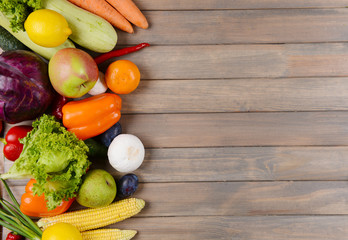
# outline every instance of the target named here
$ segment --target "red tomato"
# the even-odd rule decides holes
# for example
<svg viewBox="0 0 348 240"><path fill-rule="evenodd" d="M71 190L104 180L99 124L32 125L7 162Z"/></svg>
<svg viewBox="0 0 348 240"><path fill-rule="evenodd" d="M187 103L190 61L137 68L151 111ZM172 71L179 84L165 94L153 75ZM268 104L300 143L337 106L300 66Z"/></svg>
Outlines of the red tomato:
<svg viewBox="0 0 348 240"><path fill-rule="evenodd" d="M22 125L24 126L15 126L10 129L7 133L5 137L6 144L3 149L3 152L5 156L8 160L14 161L18 158L21 153L23 149L23 144L19 143L19 139L24 138L27 134L28 132L32 130L32 126L26 126Z"/></svg>
<svg viewBox="0 0 348 240"><path fill-rule="evenodd" d="M24 240L26 239L22 236L16 233L12 232L8 233L8 234L6 238L6 240Z"/></svg>

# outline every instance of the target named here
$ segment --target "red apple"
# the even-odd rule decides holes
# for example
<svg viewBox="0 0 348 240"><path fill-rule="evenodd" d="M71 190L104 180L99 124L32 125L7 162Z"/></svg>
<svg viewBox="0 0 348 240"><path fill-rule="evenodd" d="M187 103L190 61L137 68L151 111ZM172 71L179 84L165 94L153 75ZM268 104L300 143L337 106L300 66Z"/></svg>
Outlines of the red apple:
<svg viewBox="0 0 348 240"><path fill-rule="evenodd" d="M49 64L49 75L51 83L54 88L57 92L63 96L70 98L77 98L81 97L90 91L96 83L98 79L99 72L98 67L93 58L86 52L82 50L74 48L66 48L60 50L50 59Z"/></svg>

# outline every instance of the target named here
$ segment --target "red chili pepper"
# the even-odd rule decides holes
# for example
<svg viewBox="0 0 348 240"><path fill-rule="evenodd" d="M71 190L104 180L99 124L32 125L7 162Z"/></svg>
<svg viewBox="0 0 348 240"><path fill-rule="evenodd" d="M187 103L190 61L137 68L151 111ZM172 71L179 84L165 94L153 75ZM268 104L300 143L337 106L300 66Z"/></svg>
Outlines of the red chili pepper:
<svg viewBox="0 0 348 240"><path fill-rule="evenodd" d="M61 120L63 116L62 112L62 108L70 99L66 97L59 94L57 94L58 96L54 98L54 102L53 100L51 107L52 111L51 110L52 115L56 117L57 120Z"/></svg>
<svg viewBox="0 0 348 240"><path fill-rule="evenodd" d="M6 240L22 240L26 239L22 236L16 233L12 232L8 233L8 234L6 238Z"/></svg>
<svg viewBox="0 0 348 240"><path fill-rule="evenodd" d="M5 137L5 142L4 140L5 145L3 149L3 152L5 156L8 160L14 161L18 158L21 153L23 149L23 144L19 143L19 139L24 138L27 134L29 132L32 130L32 126L20 125L19 126L15 126L10 129L7 133Z"/></svg>
<svg viewBox="0 0 348 240"><path fill-rule="evenodd" d="M111 58L116 57L122 56L130 53L135 52L143 48L148 47L151 45L148 43L142 43L135 46L123 48L123 49L114 50L103 54L96 57L94 59L97 64L100 64L107 60Z"/></svg>

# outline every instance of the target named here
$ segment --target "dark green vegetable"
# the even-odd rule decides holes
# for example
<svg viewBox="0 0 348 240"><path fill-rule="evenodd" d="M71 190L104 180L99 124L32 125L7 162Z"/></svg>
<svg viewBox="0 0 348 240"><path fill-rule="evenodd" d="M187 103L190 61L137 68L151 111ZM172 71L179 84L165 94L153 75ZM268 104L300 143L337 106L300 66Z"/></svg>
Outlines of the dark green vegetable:
<svg viewBox="0 0 348 240"><path fill-rule="evenodd" d="M91 138L84 140L85 143L89 149L89 152L87 153L88 157L94 158L97 157L106 157L107 155L107 147L104 145Z"/></svg>
<svg viewBox="0 0 348 240"><path fill-rule="evenodd" d="M0 48L5 51L16 50L28 50L28 48L21 42L5 29L1 26L0 27Z"/></svg>

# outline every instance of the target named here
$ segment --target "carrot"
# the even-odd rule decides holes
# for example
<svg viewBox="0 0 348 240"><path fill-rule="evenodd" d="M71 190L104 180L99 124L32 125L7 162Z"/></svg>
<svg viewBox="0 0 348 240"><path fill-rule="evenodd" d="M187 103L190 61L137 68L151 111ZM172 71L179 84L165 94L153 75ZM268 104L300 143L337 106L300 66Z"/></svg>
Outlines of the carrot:
<svg viewBox="0 0 348 240"><path fill-rule="evenodd" d="M135 25L144 29L148 29L148 23L145 17L136 5L132 0L105 0L108 2L125 17L129 21Z"/></svg>
<svg viewBox="0 0 348 240"><path fill-rule="evenodd" d="M108 3L104 0L68 0L72 3L82 8L99 16L103 18L109 22L115 27L119 29L129 33L133 33L134 31L132 26L124 16L123 16L115 9Z"/></svg>

